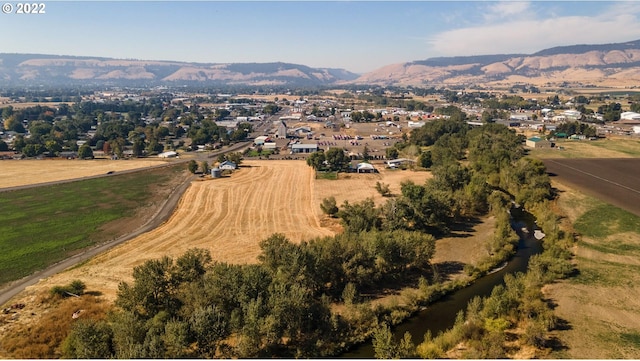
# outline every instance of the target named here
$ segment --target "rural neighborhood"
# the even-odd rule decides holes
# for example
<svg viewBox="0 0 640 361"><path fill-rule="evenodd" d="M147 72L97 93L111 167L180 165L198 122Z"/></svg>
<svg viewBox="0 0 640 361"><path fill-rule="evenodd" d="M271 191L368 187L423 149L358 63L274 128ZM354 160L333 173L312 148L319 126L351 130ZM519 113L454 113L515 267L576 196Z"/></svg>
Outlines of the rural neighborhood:
<svg viewBox="0 0 640 361"><path fill-rule="evenodd" d="M308 358L393 359L640 359L640 274L637 270L640 253L640 61L640 41L604 44L558 46L527 53L516 49L506 54L443 56L389 65L364 73L279 62L206 63L20 53L0 54L0 220L0 359ZM308 45L291 21L288 36L273 37L281 51ZM494 19L498 7L502 19L531 4L490 3L483 19ZM344 61L353 55L332 42L322 53L338 52ZM12 3L2 7L5 18L16 18ZM196 13L181 26L190 27L202 14ZM234 42L248 42L246 34L238 31ZM165 42L177 50L189 42ZM288 10L305 5L294 2L284 4ZM238 5L221 2L219 11ZM266 15L244 23L247 29ZM253 44L251 52L267 51ZM198 53L212 46L199 44Z"/></svg>

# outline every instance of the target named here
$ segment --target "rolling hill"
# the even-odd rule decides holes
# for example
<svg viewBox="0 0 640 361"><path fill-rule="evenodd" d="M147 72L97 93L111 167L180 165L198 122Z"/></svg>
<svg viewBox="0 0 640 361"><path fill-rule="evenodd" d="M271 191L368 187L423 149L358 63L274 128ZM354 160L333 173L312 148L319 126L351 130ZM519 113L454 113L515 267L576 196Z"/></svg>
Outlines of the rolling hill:
<svg viewBox="0 0 640 361"><path fill-rule="evenodd" d="M89 57L63 56L36 54L0 54L0 85L13 86L38 84L49 85L95 84L113 85L170 84L175 85L192 84L215 85L269 85L314 86L334 83L340 81L351 81L359 75L341 69L313 68L307 66L280 62L272 63L252 63L210 64L164 61L154 61Z"/></svg>
<svg viewBox="0 0 640 361"><path fill-rule="evenodd" d="M176 85L273 86L323 86L356 84L406 86L429 86L468 85L500 86L526 83L541 86L577 85L586 86L636 86L640 81L640 40L621 43L565 46L545 49L532 54L507 54L441 57L389 65L368 73L360 75L342 69L314 68L303 65L280 62L270 63L198 63L32 54L0 54L0 86L55 85L91 84L124 86L133 85Z"/></svg>
<svg viewBox="0 0 640 361"><path fill-rule="evenodd" d="M423 86L428 85L502 85L524 83L539 85L555 85L570 84L574 85L623 86L637 85L640 78L640 40L623 43L567 46L550 48L531 54L514 54L450 57L435 58L386 66L361 76L353 82L358 84L403 85Z"/></svg>

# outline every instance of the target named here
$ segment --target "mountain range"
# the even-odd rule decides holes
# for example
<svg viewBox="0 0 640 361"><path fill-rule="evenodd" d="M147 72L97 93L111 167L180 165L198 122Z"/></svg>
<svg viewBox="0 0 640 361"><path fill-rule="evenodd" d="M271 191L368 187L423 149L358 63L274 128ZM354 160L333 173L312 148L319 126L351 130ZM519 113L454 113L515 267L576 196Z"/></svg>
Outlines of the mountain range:
<svg viewBox="0 0 640 361"><path fill-rule="evenodd" d="M622 86L637 85L640 80L640 40L622 43L562 46L542 50L532 54L506 54L450 57L441 57L389 65L368 73L359 75L343 69L314 68L303 65L280 62L274 63L194 63L170 61L157 61L35 54L0 54L0 86L51 85L93 84L102 85L171 85L292 86L323 86L357 84L399 86L493 85L497 86L527 83L541 86L545 85Z"/></svg>

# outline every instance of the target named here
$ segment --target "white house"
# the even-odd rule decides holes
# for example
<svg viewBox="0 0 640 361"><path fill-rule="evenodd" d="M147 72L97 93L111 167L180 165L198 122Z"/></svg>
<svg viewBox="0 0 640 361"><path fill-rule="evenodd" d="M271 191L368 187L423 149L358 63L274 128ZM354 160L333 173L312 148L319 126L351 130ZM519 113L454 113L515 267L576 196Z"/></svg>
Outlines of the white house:
<svg viewBox="0 0 640 361"><path fill-rule="evenodd" d="M222 170L233 170L237 169L237 167L236 163L227 160L221 163L220 164L218 168Z"/></svg>
<svg viewBox="0 0 640 361"><path fill-rule="evenodd" d="M178 156L177 152L173 151L168 151L166 152L165 152L158 154L158 157L163 158L173 158Z"/></svg>
<svg viewBox="0 0 640 361"><path fill-rule="evenodd" d="M579 120L582 118L582 114L580 111L576 110L565 110L563 113L563 115L567 118L565 119L575 120Z"/></svg>

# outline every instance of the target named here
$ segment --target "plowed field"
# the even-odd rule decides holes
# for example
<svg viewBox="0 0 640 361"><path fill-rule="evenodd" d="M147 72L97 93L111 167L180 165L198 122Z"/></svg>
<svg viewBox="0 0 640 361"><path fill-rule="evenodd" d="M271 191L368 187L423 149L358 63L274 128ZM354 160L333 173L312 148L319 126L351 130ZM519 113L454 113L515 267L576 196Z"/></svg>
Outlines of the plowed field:
<svg viewBox="0 0 640 361"><path fill-rule="evenodd" d="M640 159L545 159L544 163L553 180L575 188L595 197L636 214L640 216Z"/></svg>

